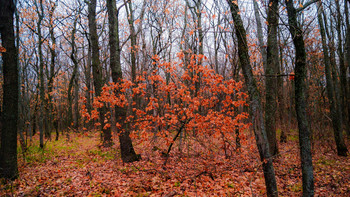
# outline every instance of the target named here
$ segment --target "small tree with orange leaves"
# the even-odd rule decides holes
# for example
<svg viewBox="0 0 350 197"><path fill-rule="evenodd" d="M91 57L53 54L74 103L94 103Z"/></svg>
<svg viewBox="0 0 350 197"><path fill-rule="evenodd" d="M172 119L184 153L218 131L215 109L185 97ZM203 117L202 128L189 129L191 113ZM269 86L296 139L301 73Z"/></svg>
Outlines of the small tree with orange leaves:
<svg viewBox="0 0 350 197"><path fill-rule="evenodd" d="M111 82L109 86L104 86L101 96L95 99L95 108L90 115L83 109L84 116L88 119L96 119L99 117L97 109L105 105L123 107L127 107L129 112L124 124L128 125L128 129L132 131L130 135L133 139L138 139L142 142L154 142L156 138L158 142L157 146L167 147L167 150L162 152L166 157L164 164L166 163L175 141L183 134L194 141L200 142L204 152L209 152L219 145L222 145L226 153L226 143L234 140L236 130L242 131L248 128L250 125L243 122L249 116L245 112L239 113L234 109L246 104L247 95L239 90L242 88L242 83L234 81L233 79L225 80L222 76L205 66L196 64L196 62L201 62L205 57L202 55L192 55L191 60L188 65L184 65L183 62L177 63L162 62L158 57L154 57L153 63L156 67L150 75L145 74L138 77L136 88L131 81L125 80L121 83L116 84ZM143 98L141 102L144 107L134 108L136 105L131 98L136 95ZM197 94L193 94L198 76L201 76L201 85ZM171 75L171 82L167 82L164 77L167 73ZM178 52L178 59L181 60L184 54ZM118 122L117 129L125 129ZM104 121L109 121L108 116ZM111 126L111 124L106 124L106 126ZM189 144L191 140L186 140Z"/></svg>

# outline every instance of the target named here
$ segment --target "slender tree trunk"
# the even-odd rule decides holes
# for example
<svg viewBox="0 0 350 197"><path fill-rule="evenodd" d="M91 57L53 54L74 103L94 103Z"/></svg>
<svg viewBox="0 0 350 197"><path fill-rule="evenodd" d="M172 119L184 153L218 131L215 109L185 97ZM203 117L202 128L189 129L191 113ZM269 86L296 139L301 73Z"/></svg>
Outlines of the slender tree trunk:
<svg viewBox="0 0 350 197"><path fill-rule="evenodd" d="M202 24L202 4L201 0L197 0L196 4L197 10L197 25L199 41L198 44L199 51L197 52L201 55L204 55L204 51L203 44L204 46L203 40L204 42L204 36ZM195 82L195 95L198 96L201 84L201 74L198 70L197 72L198 81ZM198 63L198 65L202 65L202 61L201 59ZM199 108L199 113L201 110L201 108Z"/></svg>
<svg viewBox="0 0 350 197"><path fill-rule="evenodd" d="M73 104L72 91L75 80L78 73L78 62L76 58L76 54L75 37L77 21L77 18L75 18L73 25L72 33L71 38L71 47L72 49L70 57L73 63L73 70L72 75L69 81L68 90L68 117L67 124L68 122L68 127L72 128L73 122Z"/></svg>
<svg viewBox="0 0 350 197"><path fill-rule="evenodd" d="M348 1L345 1L345 7L344 5L345 12L346 30L345 37L346 35L345 42L345 68L350 70L350 27L349 16L349 12L348 3L350 3L350 0L346 0ZM347 104L348 116L349 120L347 121L349 129L350 127L350 95L349 97L350 91L350 79L347 79L347 86L348 90L347 99ZM347 132L348 136L350 136L350 132L348 129Z"/></svg>
<svg viewBox="0 0 350 197"><path fill-rule="evenodd" d="M27 133L27 124L25 124L28 120L26 115L27 113L26 112L29 107L27 102L26 97L25 87L21 85L20 84L24 84L25 78L26 80L25 69L25 65L23 65L23 68L21 67L18 56L19 52L20 37L19 28L19 14L17 8L15 11L15 15L16 33L15 31L16 36L15 38L17 58L18 71L19 79L18 83L19 83L19 87L18 114L18 124L17 129L20 136L20 139L19 139L21 147L21 151L24 157L27 147L27 145L23 132ZM1 118L0 116L0 120L1 122ZM25 58L24 61L25 63Z"/></svg>
<svg viewBox="0 0 350 197"><path fill-rule="evenodd" d="M337 117L336 121L337 123L335 127L333 122L333 128L337 127L336 129L340 131L341 138L339 143L343 143L343 139L342 135L343 129L343 119L341 99L341 90L340 92L341 87L338 78L337 64L336 57L336 50L334 38L335 37L334 32L335 31L329 31L327 23L327 20L326 15L322 7L321 6L320 11L322 11L323 16L324 26L323 25L324 31L325 31L329 41L328 46L329 51L330 67L331 76L333 93L334 96L333 101L335 105L335 112ZM333 17L330 17L330 26L333 27ZM345 144L344 142L344 147L346 148ZM332 11L331 14L333 14Z"/></svg>
<svg viewBox="0 0 350 197"><path fill-rule="evenodd" d="M91 44L89 36L87 36L88 43L87 62L86 60L85 70L84 75L85 73L86 91L85 93L86 97L86 105L87 111L90 115L92 110L92 106L91 91L92 91L91 84L91 48ZM85 127L90 128L91 122L90 120Z"/></svg>
<svg viewBox="0 0 350 197"><path fill-rule="evenodd" d="M326 82L326 86L328 97L328 98L330 105L331 117L333 126L333 130L338 154L340 156L346 156L347 154L347 149L345 145L342 133L342 127L340 110L337 110L335 94L334 89L335 88L333 82L331 71L330 61L327 43L326 42L326 35L323 22L322 15L322 6L321 2L318 2L318 19L320 31L322 39L322 44L324 55L325 68Z"/></svg>
<svg viewBox="0 0 350 197"><path fill-rule="evenodd" d="M221 44L220 41L221 41L220 36L223 36L220 33L219 27L221 24L221 14L219 11L218 16L218 24L213 24L213 28L214 40L214 60L215 70L218 75L219 73L219 57L218 55Z"/></svg>
<svg viewBox="0 0 350 197"><path fill-rule="evenodd" d="M346 33L345 52L345 68L350 70L350 25L349 18L348 1L350 4L350 0L346 1L348 2L345 2L346 26ZM347 80L346 84L347 90L346 98L348 99L346 101L347 105L348 121L345 122L348 124L347 128L350 128L350 95L349 97L350 91L350 80ZM347 130L347 135L350 136L350 130Z"/></svg>
<svg viewBox="0 0 350 197"><path fill-rule="evenodd" d="M268 16L267 20L268 24L268 29L267 52L267 60L265 76L266 82L266 94L265 117L265 121L266 131L269 143L270 151L272 157L278 154L278 150L276 136L276 126L277 92L277 82L278 84L277 77L279 64L278 49L277 33L278 21L278 0L270 0L268 5Z"/></svg>
<svg viewBox="0 0 350 197"><path fill-rule="evenodd" d="M349 103L347 102L349 99L349 94L347 85L346 72L345 58L344 54L341 30L342 22L342 17L340 9L340 5L339 1L335 1L336 5L337 13L337 22L336 29L337 27L338 45L339 64L340 66L340 77L341 93L340 98L341 96L341 103L342 107L341 108L343 116L343 120L344 128L346 129L347 133L350 133L350 122L349 115L347 110L349 107Z"/></svg>
<svg viewBox="0 0 350 197"><path fill-rule="evenodd" d="M96 96L100 96L102 91L103 84L102 73L102 66L100 65L99 52L98 36L97 32L96 21L96 0L90 0L88 7L88 12L89 28L90 38L92 50L92 63L93 75L93 79L95 90L95 94ZM99 108L99 117L100 119L101 129L103 133L102 137L103 145L108 147L112 145L111 131L110 127L105 127L105 115L107 110L105 104L103 107Z"/></svg>
<svg viewBox="0 0 350 197"><path fill-rule="evenodd" d="M30 137L31 141L32 139L32 135L33 137L36 133L37 125L37 116L38 106L38 102L36 102L34 106L33 113L31 120L32 126L32 131ZM37 98L39 97L35 97ZM38 99L34 99L36 100Z"/></svg>
<svg viewBox="0 0 350 197"><path fill-rule="evenodd" d="M79 115L79 71L78 71L74 81L74 128L77 132L79 128L80 113Z"/></svg>
<svg viewBox="0 0 350 197"><path fill-rule="evenodd" d="M127 16L128 22L130 35L130 40L131 48L130 46L131 66L131 80L133 84L133 88L138 86L138 82L136 79L136 72L137 68L136 61L136 57L138 49L137 48L137 40L135 28L134 23L134 12L132 6L133 4L131 0L124 0L125 5L125 9L128 17ZM128 110L131 110L131 114L133 115L134 119L137 119L136 114L132 109L132 108L136 108L140 105L139 95L133 93L132 98L132 104L130 109Z"/></svg>
<svg viewBox="0 0 350 197"><path fill-rule="evenodd" d="M14 1L0 0L0 30L2 46L6 49L6 52L2 52L3 68L3 78L4 82L3 87L3 100L2 113L0 114L1 122L1 136L0 159L0 176L9 179L15 179L18 177L17 154L17 134L18 112L19 87L18 80L18 71L17 50L15 45L14 26L14 20L13 18L16 7Z"/></svg>
<svg viewBox="0 0 350 197"><path fill-rule="evenodd" d="M44 64L43 60L42 47L43 41L41 29L41 24L44 17L44 13L43 4L42 0L40 0L39 4L35 1L38 17L37 27L38 41L39 64L39 81L40 101L40 106L39 111L40 109L39 115L40 113L39 120L40 141L40 147L43 148L44 146L44 126L45 118L44 114L45 102L45 96L44 75Z"/></svg>
<svg viewBox="0 0 350 197"><path fill-rule="evenodd" d="M53 101L52 95L51 94L53 90L53 86L55 75L55 70L56 50L56 40L54 32L54 21L53 23L54 13L56 8L56 4L55 3L50 1L51 5L51 9L49 13L49 18L50 22L49 31L51 41L50 52L51 56L50 67L50 72L48 82L48 111L49 115L48 120L49 118L49 124L54 126L56 129L56 125L55 122L57 121L57 117L55 117ZM56 140L58 140L58 135L56 135ZM56 131L57 133L57 128Z"/></svg>
<svg viewBox="0 0 350 197"><path fill-rule="evenodd" d="M257 26L257 35L259 43L260 52L262 56L263 60L263 67L266 73L267 58L267 54L266 49L263 38L263 34L261 20L259 10L259 6L257 2L257 0L253 0L254 10Z"/></svg>
<svg viewBox="0 0 350 197"><path fill-rule="evenodd" d="M239 14L239 9L238 5L229 0L227 0L228 4L229 4L236 31L236 35L238 42L238 52L240 63L246 83L247 83L250 100L250 111L252 119L255 137L259 151L261 161L263 162L262 164L264 173L265 181L267 192L267 196L278 196L277 186L276 182L274 169L270 155L269 146L265 129L264 124L263 113L261 105L261 99L259 91L258 91L255 79L253 75L248 53L248 47L246 37L246 32L244 28L242 20Z"/></svg>
<svg viewBox="0 0 350 197"><path fill-rule="evenodd" d="M304 41L301 27L298 25L297 18L297 13L292 0L285 0L287 7L289 27L290 32L292 36L296 54L295 55L295 105L297 117L299 133L299 141L301 161L302 172L303 192L303 196L314 196L314 185L313 172L312 159L310 137L310 133L309 129L307 116L306 111L307 106L306 95L306 85L305 81L306 77L306 54Z"/></svg>
<svg viewBox="0 0 350 197"><path fill-rule="evenodd" d="M287 136L286 131L288 127L285 124L285 115L288 113L286 112L287 102L286 97L284 97L284 93L285 89L284 85L284 81L283 77L281 77L277 80L279 81L278 84L279 85L278 90L279 112L281 129L280 142L284 143L287 142ZM283 49L281 46L279 49L280 57L279 74L283 73L284 72L283 65ZM279 44L281 41L280 32L279 35Z"/></svg>
<svg viewBox="0 0 350 197"><path fill-rule="evenodd" d="M110 57L110 65L112 73L112 79L114 83L122 83L122 78L123 80L120 58L120 52L121 52L119 40L119 34L118 13L116 9L116 0L107 0L107 8L109 24L109 35ZM121 154L122 160L127 163L137 161L140 159L140 156L135 153L130 136L130 131L125 122L127 113L126 107L115 106L116 116L116 120L122 127L117 129L120 129L120 133L119 137ZM121 92L117 90L115 93L120 94Z"/></svg>
<svg viewBox="0 0 350 197"><path fill-rule="evenodd" d="M125 5L126 10L128 18L129 28L130 32L131 50L131 79L133 83L136 83L136 56L137 50L136 41L136 34L134 24L134 17L132 7L132 1L128 1L128 6Z"/></svg>

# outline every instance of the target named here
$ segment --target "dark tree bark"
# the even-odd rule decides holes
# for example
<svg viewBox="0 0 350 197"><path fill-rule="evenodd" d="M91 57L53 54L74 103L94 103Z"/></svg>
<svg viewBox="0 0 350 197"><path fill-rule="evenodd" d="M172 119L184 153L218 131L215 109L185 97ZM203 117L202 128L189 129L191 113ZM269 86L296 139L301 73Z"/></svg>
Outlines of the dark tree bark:
<svg viewBox="0 0 350 197"><path fill-rule="evenodd" d="M132 1L128 0L124 0L126 11L128 17L128 21L130 33L131 49L131 79L134 84L136 83L136 59L137 49L136 42L137 42L135 29L134 22L134 16L132 6ZM136 98L133 100L136 101ZM128 3L128 4L126 3L127 1Z"/></svg>
<svg viewBox="0 0 350 197"><path fill-rule="evenodd" d="M254 9L255 19L256 17L257 29L257 35L259 43L260 52L262 56L263 60L263 65L265 72L266 70L267 58L267 54L265 45L263 39L263 30L261 22L261 19L259 11L259 6L257 2L257 0L253 0Z"/></svg>
<svg viewBox="0 0 350 197"><path fill-rule="evenodd" d="M134 88L138 86L138 81L136 80L137 70L137 55L138 51L137 40L137 32L135 28L134 21L134 17L133 2L130 0L124 0L124 4L127 16L128 16L127 19L129 28L130 36L129 34L130 40L130 46L131 72L131 79ZM140 105L140 96L137 94L133 94L132 99L132 105L131 109ZM135 114L133 110L131 110L132 115L136 118L136 112ZM141 15L142 17L142 12Z"/></svg>
<svg viewBox="0 0 350 197"><path fill-rule="evenodd" d="M3 104L1 116L1 136L0 159L0 176L9 179L14 179L18 177L17 154L17 134L18 112L19 87L18 82L18 71L17 50L15 45L14 26L14 18L13 18L16 7L14 1L0 0L0 30L2 45L6 50L6 52L2 52L3 66L3 78L4 82L3 87Z"/></svg>
<svg viewBox="0 0 350 197"><path fill-rule="evenodd" d="M74 81L74 129L77 131L79 128L79 122L80 118L79 109L79 76L80 76L78 71Z"/></svg>
<svg viewBox="0 0 350 197"><path fill-rule="evenodd" d="M342 18L340 5L339 1L335 1L336 5L337 13L337 22L336 27L337 31L338 43L339 67L340 65L340 77L341 93L340 98L341 96L341 100L343 119L343 123L347 133L350 133L350 122L349 115L347 110L349 107L349 103L347 102L349 99L349 94L347 85L346 72L345 58L344 54L342 38Z"/></svg>
<svg viewBox="0 0 350 197"><path fill-rule="evenodd" d="M303 38L303 32L297 21L297 13L292 0L285 0L287 8L288 16L289 29L292 36L296 54L295 55L295 105L297 117L299 133L299 141L301 161L302 172L303 192L303 196L314 196L314 185L313 172L312 159L310 137L310 133L306 111L307 105L306 96L306 55L305 46Z"/></svg>
<svg viewBox="0 0 350 197"><path fill-rule="evenodd" d="M338 137L336 135L336 143L339 143L337 147L338 151L338 155L340 155L338 150L342 150L342 155L345 156L344 153L345 149L347 150L345 143L343 139L343 119L341 99L341 95L339 79L337 66L336 53L335 41L334 40L335 35L333 30L329 31L329 28L328 28L326 15L323 9L323 7L322 7L318 10L322 11L323 17L324 26L323 26L325 31L328 38L328 44L330 64L330 74L332 82L330 83L332 83L330 87L332 88L334 97L332 102L335 104L334 112L336 117L335 122L336 120L336 124L334 124L333 120L332 119L333 130L337 133ZM333 27L333 17L330 17L330 27ZM331 116L335 115L334 114L333 115L331 111ZM333 15L332 11L331 9L331 14ZM327 84L328 82L326 78Z"/></svg>
<svg viewBox="0 0 350 197"><path fill-rule="evenodd" d="M50 72L48 80L48 103L49 107L48 111L49 115L48 119L50 120L49 123L51 126L52 124L56 131L56 140L58 140L58 135L59 137L57 125L55 124L57 121L57 117L55 117L53 101L53 99L51 94L53 90L54 79L55 77L55 72L56 52L56 38L54 32L54 27L55 29L54 22L54 13L56 9L57 5L54 2L50 1L51 7L51 9L49 13L49 18L50 22L49 31L51 41L51 45L49 49L50 51L51 56L50 67Z"/></svg>
<svg viewBox="0 0 350 197"><path fill-rule="evenodd" d="M287 135L286 131L288 127L289 128L285 122L285 114L287 114L286 107L288 106L286 100L285 101L284 90L285 90L284 85L284 79L281 77L279 77L278 82L279 87L278 88L278 95L279 107L278 105L279 111L279 115L281 128L280 141L282 143L288 142L287 141ZM280 56L279 61L280 61L279 68L279 74L280 74L284 72L283 61L283 49L281 46L279 49ZM279 44L281 41L281 31L280 30L278 35L279 37Z"/></svg>
<svg viewBox="0 0 350 197"><path fill-rule="evenodd" d="M258 91L255 79L253 75L248 53L248 47L246 37L246 32L241 18L238 13L239 9L238 5L229 0L227 0L228 4L229 4L236 31L236 35L238 42L238 52L240 63L246 83L247 83L250 100L250 111L252 119L253 127L256 140L263 168L267 192L267 196L278 196L277 186L276 182L274 169L270 155L269 146L265 129L264 124L263 113L261 105L261 99L259 91Z"/></svg>
<svg viewBox="0 0 350 197"><path fill-rule="evenodd" d="M109 36L110 58L110 65L112 73L112 79L114 83L121 83L123 78L122 73L120 57L120 51L121 53L119 38L118 10L116 8L116 0L107 0L107 8L109 24ZM116 116L116 120L122 127L120 131L119 139L120 143L121 157L123 161L127 163L137 161L140 159L140 156L135 153L130 136L130 131L125 123L127 112L126 107L115 106ZM121 92L117 91L115 92L117 95Z"/></svg>
<svg viewBox="0 0 350 197"><path fill-rule="evenodd" d="M43 4L42 0L40 0L39 3L37 1L33 1L35 2L36 9L38 16L37 26L38 44L39 65L39 90L40 94L39 121L40 141L40 148L44 148L44 133L46 133L46 128L44 128L45 116L44 117L45 100L45 96L44 75L44 63L42 49L43 39L41 25L42 25L42 21L44 18L44 11Z"/></svg>
<svg viewBox="0 0 350 197"><path fill-rule="evenodd" d="M88 46L87 57L86 61L84 61L84 75L86 87L85 96L86 94L86 108L88 113L91 114L92 109L92 105L91 90L92 90L91 85L91 55L92 51L91 46L90 37L86 31L85 30L85 35L88 42ZM87 122L85 127L90 128L92 123L90 120L89 122Z"/></svg>
<svg viewBox="0 0 350 197"><path fill-rule="evenodd" d="M268 24L268 29L267 52L267 60L265 77L266 81L266 93L265 116L265 121L266 131L269 143L270 151L271 156L274 156L278 154L278 150L276 136L276 126L277 92L277 86L278 82L277 77L279 67L278 46L277 34L278 20L278 4L279 0L269 0L268 9L268 16L267 20Z"/></svg>
<svg viewBox="0 0 350 197"><path fill-rule="evenodd" d="M350 4L350 0L346 1L348 2L345 2L345 6L346 22L346 33L345 52L345 68L350 70L350 25L349 18L348 1ZM346 85L347 83L347 101L346 99L347 106L348 120L346 123L349 125L346 127L350 128L350 95L349 97L350 89L350 80L347 80ZM347 130L347 135L350 136L350 130Z"/></svg>
<svg viewBox="0 0 350 197"><path fill-rule="evenodd" d="M326 79L326 86L330 108L332 122L334 135L337 148L338 155L341 156L347 156L347 148L344 141L342 133L342 123L341 112L336 103L336 99L334 87L331 71L331 66L328 48L326 41L326 35L322 17L322 6L321 2L318 2L318 19L321 36L322 40L322 44L324 56L325 71Z"/></svg>
<svg viewBox="0 0 350 197"><path fill-rule="evenodd" d="M99 52L98 36L97 32L96 19L96 0L91 0L88 4L88 10L89 14L88 14L90 38L92 50L92 63L93 77L93 81L95 89L95 93L96 97L101 95L103 85L104 85L102 77L102 66L100 65ZM99 108L99 116L101 127L101 129L103 133L102 137L103 145L108 147L112 145L111 131L110 127L106 128L105 125L104 127L105 123L106 106L102 106L104 107Z"/></svg>
<svg viewBox="0 0 350 197"><path fill-rule="evenodd" d="M199 41L198 44L198 54L203 55L204 53L204 48L203 50L204 42L203 44L204 38L204 34L202 24L202 2L201 0L197 0L196 4L197 14L197 25ZM198 79L199 80L195 82L195 95L198 96L201 84L201 75L199 72L197 75ZM202 65L202 61L201 59L198 63L198 65ZM199 108L199 112L200 110L202 108Z"/></svg>
<svg viewBox="0 0 350 197"><path fill-rule="evenodd" d="M73 27L71 35L71 42L70 40L71 48L71 52L70 57L73 63L73 70L72 75L69 81L68 88L67 99L68 97L68 117L67 124L68 122L68 127L72 127L73 119L73 106L72 108L73 102L72 93L72 89L78 73L78 62L76 56L75 36L76 31L77 19L78 18L76 18L73 23Z"/></svg>

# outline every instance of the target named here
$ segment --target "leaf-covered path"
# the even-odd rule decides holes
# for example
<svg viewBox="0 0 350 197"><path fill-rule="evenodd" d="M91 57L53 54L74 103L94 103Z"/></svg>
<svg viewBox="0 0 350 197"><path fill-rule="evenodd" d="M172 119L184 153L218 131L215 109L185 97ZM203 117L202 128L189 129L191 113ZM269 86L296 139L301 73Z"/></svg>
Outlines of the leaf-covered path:
<svg viewBox="0 0 350 197"><path fill-rule="evenodd" d="M111 148L99 148L99 136L92 133L88 133L84 135L72 134L69 140L62 138L58 141L48 141L44 152L34 146L30 147L25 155L26 161L23 160L23 154L19 155L20 173L20 178L12 183L2 183L0 189L0 197L6 194L18 196L129 196L252 196L252 194L263 196L265 192L265 185L255 146L246 152L250 148L242 148L241 152L231 152L229 160L220 155L214 154L209 157L198 155L188 155L186 149L196 149L196 147L184 147L181 154L176 147L167 164L163 166L164 161L161 150L141 143L136 145L136 151L142 155L142 161L129 164L123 164L118 153L118 143ZM337 157L331 145L332 141L314 145L314 159L316 196L348 196L350 192L350 163L349 158ZM280 146L282 155L276 158L274 163L280 196L300 196L302 188L299 155L297 145L297 140L290 138L290 143ZM249 138L246 145L254 144L253 138Z"/></svg>

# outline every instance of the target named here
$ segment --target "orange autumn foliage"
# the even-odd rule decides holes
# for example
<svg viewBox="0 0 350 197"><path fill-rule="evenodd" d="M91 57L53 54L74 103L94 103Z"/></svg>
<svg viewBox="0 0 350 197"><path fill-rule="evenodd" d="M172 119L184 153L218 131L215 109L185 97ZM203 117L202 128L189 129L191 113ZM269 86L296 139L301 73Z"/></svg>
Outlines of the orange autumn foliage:
<svg viewBox="0 0 350 197"><path fill-rule="evenodd" d="M248 128L250 124L243 122L248 118L248 114L237 109L246 106L247 94L241 91L242 86L242 82L237 82L232 79L225 80L223 76L216 73L211 69L197 63L207 59L202 55L191 55L189 65L183 62L177 63L162 62L158 56L153 57L153 64L157 67L148 75L145 73L137 78L137 85L133 84L130 80L124 80L120 83L111 83L107 86L104 86L101 96L94 100L94 109L89 115L83 105L83 116L89 120L98 118L98 114L97 109L105 105L114 108L115 106L127 108L129 112L125 123L129 125L131 129L131 138L138 138L142 141L148 141L151 136L161 138L166 146L174 142L173 135L181 129L186 132L191 132L193 135L202 140L234 140L234 133L237 128L242 131ZM135 96L140 97L139 106L130 99ZM195 85L199 81L200 87L196 93ZM179 53L177 57L181 60L184 56L183 53ZM166 80L166 75L170 75L171 80ZM117 122L117 128L122 128Z"/></svg>

